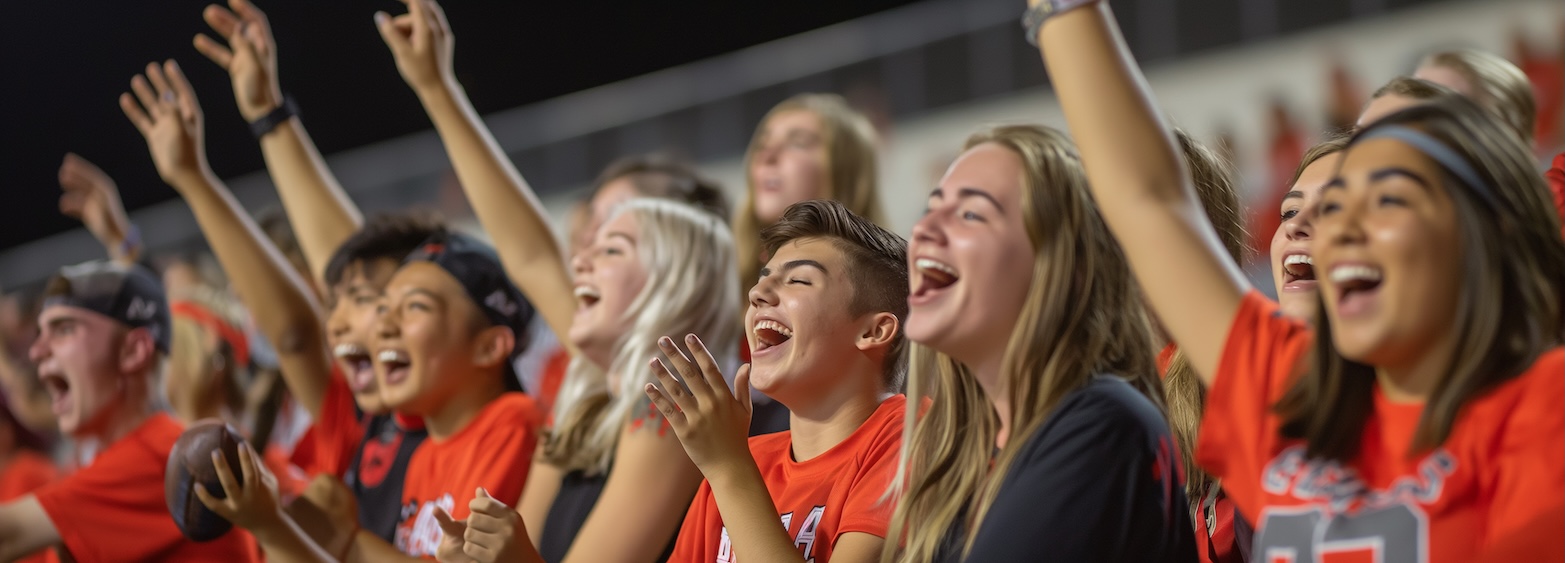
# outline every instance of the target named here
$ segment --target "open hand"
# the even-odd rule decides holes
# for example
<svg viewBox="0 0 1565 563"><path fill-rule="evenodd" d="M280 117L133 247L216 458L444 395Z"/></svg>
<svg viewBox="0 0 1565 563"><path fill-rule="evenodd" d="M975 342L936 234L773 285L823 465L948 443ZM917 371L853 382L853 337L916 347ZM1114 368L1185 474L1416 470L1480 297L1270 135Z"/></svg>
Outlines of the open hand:
<svg viewBox="0 0 1565 563"><path fill-rule="evenodd" d="M157 169L163 180L177 189L189 184L190 180L197 179L209 174L203 146L203 117L195 94L179 67L172 59L161 64L148 63L145 75L136 75L131 82L134 99L130 93L122 93L119 99L120 107L145 138Z"/></svg>
<svg viewBox="0 0 1565 563"><path fill-rule="evenodd" d="M207 508L228 520L236 526L252 531L273 529L281 523L284 516L279 503L276 477L258 462L258 457L249 444L241 444L239 454L241 482L236 480L224 456L216 450L212 455L215 472L223 488L226 498L218 498L207 492L206 487L198 482L193 487L195 495Z"/></svg>
<svg viewBox="0 0 1565 563"><path fill-rule="evenodd" d="M644 387L646 393L671 425L690 458L708 479L720 472L733 469L746 462L753 464L748 445L748 428L753 409L749 387L750 365L741 366L735 380L735 391L731 392L713 357L694 334L686 336L685 342L695 360L688 359L667 336L659 339L660 348L673 366L673 371L660 359L653 359L651 366L661 385L649 383ZM672 374L678 371L679 379Z"/></svg>
<svg viewBox="0 0 1565 563"><path fill-rule="evenodd" d="M121 251L121 244L127 236L131 225L121 202L115 182L98 167L84 158L73 153L67 153L57 175L63 192L58 203L61 213L81 221L88 230L113 254ZM122 256L113 256L116 260Z"/></svg>
<svg viewBox="0 0 1565 563"><path fill-rule="evenodd" d="M194 36L194 46L198 51L229 72L238 108L245 121L254 121L264 116L283 102L277 75L276 48L266 15L247 0L228 0L229 8L209 4L203 12L203 17L212 30L226 41L226 46L203 33Z"/></svg>
<svg viewBox="0 0 1565 563"><path fill-rule="evenodd" d="M452 69L454 39L442 7L433 0L403 0L409 7L408 13L393 17L384 12L376 12L375 21L383 39L393 53L397 68L404 79L415 91L422 92L456 83Z"/></svg>

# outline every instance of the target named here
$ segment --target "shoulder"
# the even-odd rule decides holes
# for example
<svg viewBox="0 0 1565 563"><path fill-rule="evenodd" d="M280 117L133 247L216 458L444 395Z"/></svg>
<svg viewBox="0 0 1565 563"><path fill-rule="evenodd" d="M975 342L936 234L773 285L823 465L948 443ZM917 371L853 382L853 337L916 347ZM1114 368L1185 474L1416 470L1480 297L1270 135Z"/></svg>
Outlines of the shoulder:
<svg viewBox="0 0 1565 563"><path fill-rule="evenodd" d="M1127 445L1133 442L1119 441L1133 438L1150 439L1159 438L1167 433L1167 424L1162 414L1150 400L1121 378L1105 375L1095 377L1086 386L1071 393L1062 399L1037 432L1029 437L1026 449L1033 451L1050 448L1061 440L1079 439L1090 440L1116 440L1112 443Z"/></svg>
<svg viewBox="0 0 1565 563"><path fill-rule="evenodd" d="M538 405L530 396L520 392L507 392L496 398L486 408L486 418L490 424L497 427L518 429L534 427L540 425L542 421L542 413Z"/></svg>
<svg viewBox="0 0 1565 563"><path fill-rule="evenodd" d="M1565 418L1559 414L1565 411L1565 348L1556 347L1539 356L1525 372L1501 384L1475 401L1469 413L1469 423L1494 427L1499 431L1503 431L1509 442L1529 443L1545 434L1557 434L1565 429Z"/></svg>

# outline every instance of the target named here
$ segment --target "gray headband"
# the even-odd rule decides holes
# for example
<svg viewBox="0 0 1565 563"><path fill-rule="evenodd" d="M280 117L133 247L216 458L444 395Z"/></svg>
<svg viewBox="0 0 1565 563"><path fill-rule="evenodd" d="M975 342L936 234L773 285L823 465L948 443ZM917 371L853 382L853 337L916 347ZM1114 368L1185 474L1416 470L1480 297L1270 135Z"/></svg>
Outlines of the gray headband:
<svg viewBox="0 0 1565 563"><path fill-rule="evenodd" d="M1388 125L1371 129L1360 136L1355 143L1378 138L1389 138L1398 140L1412 146L1428 157L1434 160L1474 190L1487 202L1492 205L1498 204L1493 190L1472 165L1455 151L1426 133L1410 127L1398 125Z"/></svg>

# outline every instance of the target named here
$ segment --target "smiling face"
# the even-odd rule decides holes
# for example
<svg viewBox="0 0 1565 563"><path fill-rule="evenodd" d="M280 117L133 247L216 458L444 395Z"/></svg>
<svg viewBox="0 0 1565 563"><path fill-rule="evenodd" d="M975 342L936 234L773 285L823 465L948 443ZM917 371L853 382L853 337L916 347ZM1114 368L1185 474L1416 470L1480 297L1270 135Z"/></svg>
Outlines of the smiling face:
<svg viewBox="0 0 1565 563"><path fill-rule="evenodd" d="M749 160L749 173L756 217L763 226L776 222L790 205L803 201L825 197L827 189L826 149L821 119L810 110L798 109L780 112L770 117L757 135Z"/></svg>
<svg viewBox="0 0 1565 563"><path fill-rule="evenodd" d="M854 289L845 255L833 242L820 238L805 238L787 242L778 248L761 272L761 278L749 292L749 305L745 318L751 357L751 383L754 388L786 404L817 394L842 374L836 369L848 364L853 355L860 353L857 343L864 327L849 312L853 307Z"/></svg>
<svg viewBox="0 0 1565 563"><path fill-rule="evenodd" d="M126 378L135 376L124 373L125 359L122 354L128 329L108 317L79 307L56 305L44 308L39 318L40 335L29 351L30 360L37 366L39 381L51 396L51 406L62 433L71 436L88 436L103 432L106 416L125 402Z"/></svg>
<svg viewBox="0 0 1565 563"><path fill-rule="evenodd" d="M570 341L591 361L605 369L610 365L615 345L628 329L630 320L626 318L628 310L647 283L647 269L638 252L640 234L639 223L634 213L623 212L608 220L599 230L593 243L573 260L575 294L579 304L569 331Z"/></svg>
<svg viewBox="0 0 1565 563"><path fill-rule="evenodd" d="M1315 263L1336 349L1347 359L1378 366L1394 366L1412 362L1435 349L1452 328L1460 298L1463 252L1454 202L1442 186L1445 177L1439 167L1413 148L1397 140L1382 138L1359 142L1346 152L1339 175L1323 190L1316 226Z"/></svg>
<svg viewBox="0 0 1565 563"><path fill-rule="evenodd" d="M471 375L483 371L475 363L475 341L478 332L484 328L485 317L453 276L434 263L415 260L402 266L387 285L379 310L375 344L375 374L385 406L406 414L423 416L431 414L446 403L462 386L471 384Z"/></svg>
<svg viewBox="0 0 1565 563"><path fill-rule="evenodd" d="M330 348L359 408L366 413L380 413L386 410L377 385L371 351L377 331L377 309L385 287L397 269L398 263L390 259L377 259L350 264L344 271L341 281L331 290L335 302L327 320L327 340Z"/></svg>
<svg viewBox="0 0 1565 563"><path fill-rule="evenodd" d="M1317 309L1318 291L1313 257L1311 251L1315 232L1314 219L1322 188L1332 177L1341 161L1341 152L1321 157L1304 169L1282 202L1280 213L1281 221L1273 237L1270 250L1272 274L1280 306L1284 314L1290 317L1308 321L1313 319Z"/></svg>
<svg viewBox="0 0 1565 563"><path fill-rule="evenodd" d="M1034 253L1022 215L1023 161L1015 152L991 142L970 148L954 162L928 201L928 211L915 225L909 247L910 273L909 314L906 331L908 338L966 363L1001 356L1025 301L1032 278Z"/></svg>

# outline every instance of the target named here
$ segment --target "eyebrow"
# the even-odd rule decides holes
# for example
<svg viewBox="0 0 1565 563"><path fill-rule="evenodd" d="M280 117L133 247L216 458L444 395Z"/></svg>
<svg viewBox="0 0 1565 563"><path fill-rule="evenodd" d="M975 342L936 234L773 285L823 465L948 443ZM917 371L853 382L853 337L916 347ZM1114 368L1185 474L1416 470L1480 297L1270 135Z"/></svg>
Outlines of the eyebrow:
<svg viewBox="0 0 1565 563"><path fill-rule="evenodd" d="M434 292L424 288L415 287L404 291L400 298L404 300L408 297L415 294L423 295L443 305L446 300Z"/></svg>
<svg viewBox="0 0 1565 563"><path fill-rule="evenodd" d="M1370 182L1378 182L1389 178L1401 176L1410 180L1427 190L1430 186L1427 180L1422 176L1408 169L1399 167L1389 167L1376 170L1370 174L1369 178Z"/></svg>
<svg viewBox="0 0 1565 563"><path fill-rule="evenodd" d="M978 188L972 187L962 187L957 190L957 198L960 199L972 197L978 197L988 201L1002 213L1005 211L1004 206L993 196L987 192ZM942 188L937 187L930 192L929 197L934 197L943 198L944 196Z"/></svg>
<svg viewBox="0 0 1565 563"><path fill-rule="evenodd" d="M633 246L636 244L635 239L629 235L629 234L617 231L605 233L605 238L611 238L616 237L624 239L629 244Z"/></svg>
<svg viewBox="0 0 1565 563"><path fill-rule="evenodd" d="M1293 190L1286 193L1283 199L1285 201L1291 199L1303 199L1304 195L1302 191Z"/></svg>
<svg viewBox="0 0 1565 563"><path fill-rule="evenodd" d="M800 267L812 267L817 269L823 273L829 275L829 271L824 265L817 261L806 259L794 260L784 263L779 269L779 274L787 272ZM768 267L763 267L760 271L760 276L764 278L772 274L772 270Z"/></svg>

